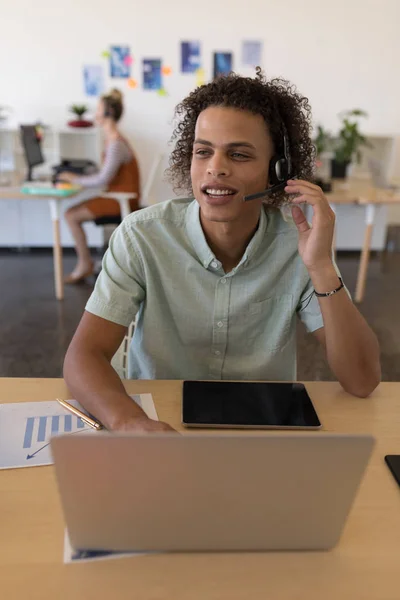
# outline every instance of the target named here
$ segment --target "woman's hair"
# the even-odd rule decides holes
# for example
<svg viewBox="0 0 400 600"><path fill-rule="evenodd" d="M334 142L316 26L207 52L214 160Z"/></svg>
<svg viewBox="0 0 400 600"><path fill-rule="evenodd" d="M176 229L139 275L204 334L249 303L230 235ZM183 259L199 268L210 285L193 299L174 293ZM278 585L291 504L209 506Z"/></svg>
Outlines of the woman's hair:
<svg viewBox="0 0 400 600"><path fill-rule="evenodd" d="M195 89L176 107L175 114L177 121L171 140L175 144L171 154L167 176L177 193L193 193L190 175L196 121L200 113L211 106L228 107L249 112L263 117L272 138L275 153L283 155L283 134L282 121L285 126L289 140L289 148L292 164L292 173L300 179L312 180L315 152L311 139L311 109L307 98L300 95L292 84L280 77L267 81L261 69L257 66L255 78L243 77L234 73L219 77L212 82ZM268 198L268 204L280 205L285 197L283 190L271 194Z"/></svg>
<svg viewBox="0 0 400 600"><path fill-rule="evenodd" d="M119 121L123 113L123 95L118 89L114 88L110 92L109 94L104 94L101 98L102 102L103 100L105 116L112 118L115 122Z"/></svg>

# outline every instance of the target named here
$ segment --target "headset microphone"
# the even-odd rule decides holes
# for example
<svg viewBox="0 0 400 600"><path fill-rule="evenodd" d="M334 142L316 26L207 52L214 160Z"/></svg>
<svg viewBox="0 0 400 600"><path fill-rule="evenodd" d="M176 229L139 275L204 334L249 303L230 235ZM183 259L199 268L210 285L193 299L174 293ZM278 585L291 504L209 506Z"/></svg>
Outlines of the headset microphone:
<svg viewBox="0 0 400 600"><path fill-rule="evenodd" d="M272 186L263 191L255 193L250 195L244 196L244 201L248 201L260 199L267 196L276 191L279 191L283 189L286 185L286 181L282 183L275 185Z"/></svg>

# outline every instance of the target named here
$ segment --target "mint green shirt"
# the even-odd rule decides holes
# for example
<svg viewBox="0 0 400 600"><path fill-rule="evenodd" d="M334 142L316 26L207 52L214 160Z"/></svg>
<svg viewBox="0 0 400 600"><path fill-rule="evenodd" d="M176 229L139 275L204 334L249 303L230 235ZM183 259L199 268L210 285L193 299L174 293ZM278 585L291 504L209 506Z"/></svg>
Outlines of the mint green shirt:
<svg viewBox="0 0 400 600"><path fill-rule="evenodd" d="M129 355L129 377L136 379L193 379L296 380L296 314L300 317L310 332L324 326L317 298L313 296L307 306L309 297L313 290L308 273L298 253L298 232L291 219L285 220L278 209L262 209L258 227L239 264L231 272L226 273L208 245L201 226L198 201L178 198L130 214L115 231L103 260L103 267L86 308L90 313L127 327L138 316Z"/></svg>

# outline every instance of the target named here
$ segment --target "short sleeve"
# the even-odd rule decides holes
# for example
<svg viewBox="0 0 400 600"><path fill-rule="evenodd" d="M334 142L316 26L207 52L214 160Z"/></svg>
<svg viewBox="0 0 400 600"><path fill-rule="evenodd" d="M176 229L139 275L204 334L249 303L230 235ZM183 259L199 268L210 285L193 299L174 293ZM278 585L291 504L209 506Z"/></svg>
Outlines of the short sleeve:
<svg viewBox="0 0 400 600"><path fill-rule="evenodd" d="M110 239L109 247L104 256L102 264L102 269L96 282L95 288L86 305L86 310L95 315L127 327L134 319L145 297L146 289L141 259L130 238L131 233L127 232L125 223L122 222Z"/></svg>
<svg viewBox="0 0 400 600"><path fill-rule="evenodd" d="M315 296L311 279L309 279L300 299L299 305L297 307L297 312L300 318L305 325L308 332L312 332L324 327L324 323L317 296ZM334 267L339 277L341 277L340 272L333 257ZM351 295L345 286L345 290L351 300Z"/></svg>
<svg viewBox="0 0 400 600"><path fill-rule="evenodd" d="M304 324L308 332L312 332L325 326L324 324L318 300L314 293L314 289L311 280L309 279L306 287L304 290L297 308L297 313Z"/></svg>

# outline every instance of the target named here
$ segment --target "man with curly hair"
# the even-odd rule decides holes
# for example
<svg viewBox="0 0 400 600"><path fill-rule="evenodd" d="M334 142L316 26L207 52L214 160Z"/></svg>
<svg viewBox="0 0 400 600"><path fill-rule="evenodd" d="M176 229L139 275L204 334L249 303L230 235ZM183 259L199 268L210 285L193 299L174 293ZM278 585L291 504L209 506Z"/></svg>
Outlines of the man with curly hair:
<svg viewBox="0 0 400 600"><path fill-rule="evenodd" d="M110 363L132 320L137 317L130 353L129 377L141 379L203 379L294 380L296 376L296 316L300 317L326 350L329 366L346 391L363 398L371 393L380 381L379 347L377 339L351 301L332 259L334 215L321 189L311 182L314 154L310 136L311 120L309 103L288 82L278 79L267 81L259 68L254 79L231 74L194 90L176 109L178 121L173 137L175 145L170 162L169 176L177 189L191 196L152 206L127 217L112 237L97 284L66 356L64 373L68 386L78 400L110 430L161 431L172 429L166 424L150 420L130 399ZM309 204L313 211L311 228L298 204Z"/></svg>

